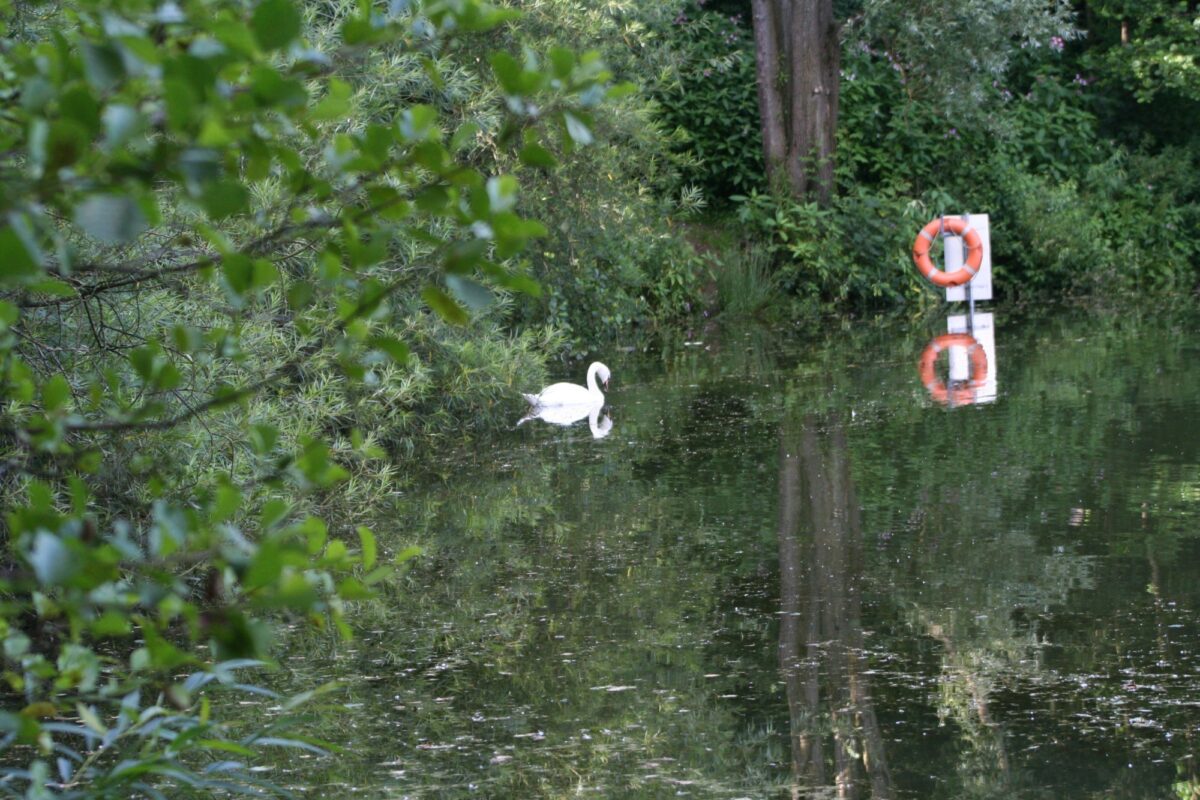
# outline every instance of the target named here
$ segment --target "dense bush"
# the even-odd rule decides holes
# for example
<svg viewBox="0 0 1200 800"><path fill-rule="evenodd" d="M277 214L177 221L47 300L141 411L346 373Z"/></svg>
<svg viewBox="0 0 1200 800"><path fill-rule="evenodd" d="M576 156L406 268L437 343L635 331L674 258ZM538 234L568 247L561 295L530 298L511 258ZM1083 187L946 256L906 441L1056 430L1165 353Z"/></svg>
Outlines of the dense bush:
<svg viewBox="0 0 1200 800"><path fill-rule="evenodd" d="M594 349L616 336L629 336L634 328L650 328L687 316L695 303L705 270L681 234L677 221L699 206L687 186L671 147L675 134L659 120L655 104L640 90L615 99L587 120L594 127L596 141L557 170L535 172L515 166L523 181L522 210L545 223L548 233L529 254L530 269L546 289L540 298L519 297L509 318L518 325L550 325L563 333L572 350ZM511 28L511 44L539 51L554 44L581 48L594 46L619 79L642 83L666 67L668 58L658 30L680 5L677 0L584 2L580 0L549 0L529 6L520 26Z"/></svg>
<svg viewBox="0 0 1200 800"><path fill-rule="evenodd" d="M752 38L744 25L704 1L689 4L661 29L673 60L657 85L664 120L679 132L684 177L702 186L718 203L732 196L737 223L748 241L764 244L774 261L774 284L796 295L844 306L897 302L930 292L912 279L909 252L913 234L925 220L942 213L990 212L999 291L1013 295L1037 290L1061 294L1190 290L1195 287L1200 183L1194 179L1198 142L1161 114L1143 114L1139 104L1153 101L1171 117L1190 105L1195 89L1171 55L1195 50L1186 37L1188 15L1173 7L1134 23L1135 46L1121 49L1114 40L1123 5L1102 3L1088 20L1095 36L1082 36L1065 4L1046 7L1020 0L982 0L946 14L939 7L937 32L909 24L921 11L889 0L871 0L845 20L836 162L839 197L827 210L764 194ZM736 273L741 245L728 252L725 265ZM1147 134L1170 133L1171 148ZM1132 73L1137 94L1122 92ZM719 286L732 281L717 266Z"/></svg>
<svg viewBox="0 0 1200 800"><path fill-rule="evenodd" d="M920 290L916 273L904 263L897 263L896 256L911 246L912 231L918 229L931 216L930 205L898 198L885 198L865 192L838 196L830 208L757 193L738 198L738 221L749 236L763 244L775 263L774 281L779 288L793 296L857 307L891 305L916 296Z"/></svg>
<svg viewBox="0 0 1200 800"><path fill-rule="evenodd" d="M710 9L700 0L684 5L666 29L673 62L655 92L661 105L663 123L678 131L678 150L690 158L685 167L684 178L698 184L714 202L723 203L732 195L766 188L758 116L753 34L742 14L727 15Z"/></svg>
<svg viewBox="0 0 1200 800"><path fill-rule="evenodd" d="M1200 185L1195 180L1196 148L1156 148L1150 141L1132 149L1103 138L1091 79L1077 73L1054 48L1028 52L1012 61L1004 81L997 80L984 97L993 113L956 116L945 105L912 97L903 70L885 53L857 44L844 55L838 159L839 196L828 210L756 193L739 198L738 218L752 236L764 238L775 257L777 283L788 291L843 305L898 302L924 291L914 277L909 256L913 235L926 220L942 213L985 212L991 214L993 251L998 290L1012 296L1043 292L1061 295L1096 295L1113 291L1188 291L1196 287L1196 256L1200 246Z"/></svg>
<svg viewBox="0 0 1200 800"><path fill-rule="evenodd" d="M544 228L519 214L518 185L504 163L548 169L596 137L590 116L612 94L602 62L556 47L523 62L505 50L453 42L513 20L515 13L470 0L374 5L333 1L301 8L289 0L198 0L184 4L110 0L37 8L0 1L0 92L8 101L0 123L0 441L2 686L0 785L11 796L124 798L271 792L253 769L256 749L279 746L323 753L322 745L292 731L298 706L321 691L280 699L260 686L276 625L306 623L348 635L342 608L365 597L410 551L383 553L361 520L364 506L392 489L395 455L472 435L511 417L522 386L540 383L543 357L559 342L552 332L509 333L502 326L517 295L539 291L518 256ZM237 694L271 698L271 711L234 723L223 712Z"/></svg>

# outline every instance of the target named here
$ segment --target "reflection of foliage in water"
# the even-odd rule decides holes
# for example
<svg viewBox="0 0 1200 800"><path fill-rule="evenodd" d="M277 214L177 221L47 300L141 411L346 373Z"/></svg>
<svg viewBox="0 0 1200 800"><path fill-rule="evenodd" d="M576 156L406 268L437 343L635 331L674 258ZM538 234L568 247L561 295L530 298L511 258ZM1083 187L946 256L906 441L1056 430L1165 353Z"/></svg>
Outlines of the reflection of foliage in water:
<svg viewBox="0 0 1200 800"><path fill-rule="evenodd" d="M1196 595L1187 566L1195 559L1199 444L1178 433L1195 429L1200 373L1190 368L1186 318L1133 316L999 324L1001 398L996 404L945 412L924 399L913 365L926 340L902 320L839 325L797 341L755 331L704 332L660 358L614 359L614 433L601 443L582 432L523 427L511 440L444 467L444 483L402 496L389 518L392 550L419 542L428 555L381 603L358 609L354 650L297 632L291 648L310 657L290 668L349 679L345 701L362 705L327 716L323 724L344 727L361 746L332 764L288 767L355 787L388 785L427 796L464 796L472 783L487 795L558 796L580 789L616 796L766 794L789 783L788 708L776 654L779 602L776 527L780 422L836 411L845 427L848 459L862 512L864 645L887 755L898 789L925 797L1004 797L1052 786L1059 797L1120 790L1132 797L1196 777L1172 765L1195 748L1184 732L1195 728Z"/></svg>
<svg viewBox="0 0 1200 800"><path fill-rule="evenodd" d="M378 783L373 763L391 761L392 783L438 796L465 793L473 782L491 796L559 796L584 786L611 796L671 796L684 785L715 791L768 784L769 773L744 779L745 767L763 752L763 731L728 737L717 733L738 729L734 700L737 675L712 676L701 646L712 622L709 598L720 593L718 568L680 570L704 554L664 522L677 514L679 500L666 493L654 498L638 490L632 464L602 453L588 458L582 471L540 466L553 446L508 453L512 466L466 493L453 492L406 507L402 513L416 528L438 532L425 542L431 555L379 605L363 609L358 625L366 631L354 654L340 653L324 666L341 674L374 675L368 686L351 689L352 700L374 708L357 739L390 743L391 759L377 746L332 769L355 771L340 777L355 785ZM586 433L571 439L570 452L582 451Z"/></svg>

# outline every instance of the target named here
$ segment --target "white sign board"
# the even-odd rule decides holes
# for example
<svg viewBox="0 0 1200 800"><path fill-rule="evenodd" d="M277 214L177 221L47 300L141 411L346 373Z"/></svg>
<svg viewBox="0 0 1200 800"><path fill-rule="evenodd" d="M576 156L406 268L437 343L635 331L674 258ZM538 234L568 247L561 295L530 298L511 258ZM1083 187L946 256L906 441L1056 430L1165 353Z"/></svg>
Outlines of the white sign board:
<svg viewBox="0 0 1200 800"><path fill-rule="evenodd" d="M992 299L992 277L989 226L989 218L987 214L966 214L959 217L946 217L962 219L979 234L982 242L982 262L979 270L974 278L966 284L945 289L947 302L963 302L969 299L980 301ZM962 238L958 236L948 236L943 239L944 251L944 271L953 272L961 268L964 262ZM967 294L969 288L970 299Z"/></svg>
<svg viewBox="0 0 1200 800"><path fill-rule="evenodd" d="M993 314L989 312L970 315L955 315L947 318L947 328L949 333L967 333L973 336L983 349L987 359L987 377L980 386L975 389L974 402L978 403L993 402L997 399L997 369ZM952 345L949 349L949 376L951 381L970 381L970 367L967 348Z"/></svg>

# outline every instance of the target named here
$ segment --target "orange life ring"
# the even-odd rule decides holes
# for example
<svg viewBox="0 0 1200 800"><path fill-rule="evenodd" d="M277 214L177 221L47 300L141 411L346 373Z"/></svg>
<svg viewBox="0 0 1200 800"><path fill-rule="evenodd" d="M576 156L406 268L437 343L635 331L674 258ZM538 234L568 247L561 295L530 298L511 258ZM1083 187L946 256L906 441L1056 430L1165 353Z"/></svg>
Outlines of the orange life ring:
<svg viewBox="0 0 1200 800"><path fill-rule="evenodd" d="M972 336L966 333L939 335L926 347L921 356L918 364L920 379L933 399L941 404L965 405L975 402L975 390L986 382L988 374L988 364L986 352L980 343ZM950 388L937 377L935 367L940 353L952 346L960 346L968 348L971 367L970 377L966 385Z"/></svg>
<svg viewBox="0 0 1200 800"><path fill-rule="evenodd" d="M983 252L982 239L978 233L960 218L937 218L928 223L917 236L912 247L912 256L915 264L923 276L939 287L953 287L967 283L976 275L982 263ZM944 272L935 267L930 257L930 249L935 236L943 232L962 236L968 251L966 262L963 267L951 273Z"/></svg>

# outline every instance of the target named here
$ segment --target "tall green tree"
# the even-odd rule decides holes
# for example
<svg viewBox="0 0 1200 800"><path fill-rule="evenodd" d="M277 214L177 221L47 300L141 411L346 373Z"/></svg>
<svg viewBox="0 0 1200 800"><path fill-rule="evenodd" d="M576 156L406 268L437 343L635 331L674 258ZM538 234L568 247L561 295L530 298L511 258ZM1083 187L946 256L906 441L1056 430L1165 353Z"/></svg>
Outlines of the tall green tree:
<svg viewBox="0 0 1200 800"><path fill-rule="evenodd" d="M764 159L769 182L776 191L786 191L799 200L811 198L826 206L833 195L841 42L831 0L752 0L753 24L756 46L756 69Z"/></svg>
<svg viewBox="0 0 1200 800"><path fill-rule="evenodd" d="M0 396L0 496L6 511L0 527L0 777L7 792L30 797L128 797L259 790L251 765L260 746L321 750L304 736L285 732L298 697L251 729L223 723L220 699L228 692L266 693L246 675L270 658L272 621L281 616L350 634L341 614L346 603L362 599L411 551L383 553L370 529L331 525L307 512L322 505L356 460L380 455L344 409L397 372L414 368L396 309L420 302L451 323L462 323L501 293L538 291L514 258L543 227L517 213L518 181L498 170L479 143L542 170L592 137L590 113L610 92L600 59L561 49L519 55L497 50L469 60L452 42L514 21L518 13L475 0L298 4L288 0L78 0L42 5L0 1ZM357 111L377 63L407 64L418 77L392 104L367 115ZM464 69L491 100L488 115L450 126L454 84ZM277 414L315 396L329 399L332 419L301 435L287 429Z"/></svg>
<svg viewBox="0 0 1200 800"><path fill-rule="evenodd" d="M1109 73L1121 86L1132 90L1139 102L1146 102L1166 91L1194 101L1200 101L1200 7L1195 3L1176 0L1153 0L1149 2L1130 2L1126 0L1095 0L1085 4L1085 20L1096 41L1090 53L1092 66Z"/></svg>
<svg viewBox="0 0 1200 800"><path fill-rule="evenodd" d="M1070 4L1057 0L1049 5L1039 0L973 0L948 6L944 3L867 0L849 20L836 17L833 0L752 0L759 106L765 164L770 184L800 200L814 200L828 206L833 194L843 34L868 46L878 47L902 74L910 99L939 97L958 114L987 114L983 99L992 82L1001 77L1017 52L1026 47L1061 47L1064 40L1076 36Z"/></svg>

